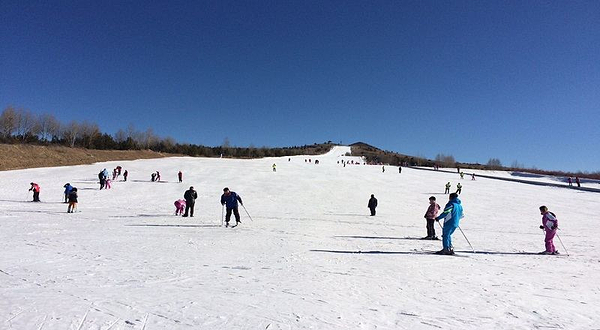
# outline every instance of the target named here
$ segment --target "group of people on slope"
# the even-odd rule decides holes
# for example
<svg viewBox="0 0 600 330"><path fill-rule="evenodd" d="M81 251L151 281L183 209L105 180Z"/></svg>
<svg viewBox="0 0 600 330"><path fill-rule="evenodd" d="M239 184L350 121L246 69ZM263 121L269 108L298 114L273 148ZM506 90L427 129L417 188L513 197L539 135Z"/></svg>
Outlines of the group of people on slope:
<svg viewBox="0 0 600 330"><path fill-rule="evenodd" d="M454 255L451 236L459 226L459 221L464 217L462 205L457 193L450 193L449 200L439 216L440 206L436 202L436 197L433 196L429 197L429 205L424 217L426 220L427 236L423 237L424 240L440 240L436 235L434 223L443 220L442 233L442 250L436 252L437 254L448 255ZM559 254L552 242L558 228L558 221L554 213L548 211L547 206L540 206L540 210L542 217L542 225L539 227L545 231L545 250L539 254L549 254L554 255ZM372 193L368 206L371 212L371 216L375 216L375 209L377 206L377 200Z"/></svg>
<svg viewBox="0 0 600 330"><path fill-rule="evenodd" d="M237 223L233 226L236 226L241 223L240 216L238 209L238 203L243 206L242 198L235 192L226 187L223 191L220 202L226 208L225 223L225 227L229 227L232 212L235 217ZM184 200L180 199L174 202L176 208L175 215L180 215L181 213L183 217L193 217L194 213L195 201L199 196L192 185L184 194ZM185 207L185 212L182 211Z"/></svg>

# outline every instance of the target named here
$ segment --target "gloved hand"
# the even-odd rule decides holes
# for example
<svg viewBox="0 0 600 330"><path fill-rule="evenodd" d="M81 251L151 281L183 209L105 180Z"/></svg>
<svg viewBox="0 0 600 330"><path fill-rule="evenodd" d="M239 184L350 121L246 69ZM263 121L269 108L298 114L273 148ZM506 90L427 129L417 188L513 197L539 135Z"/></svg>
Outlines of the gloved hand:
<svg viewBox="0 0 600 330"><path fill-rule="evenodd" d="M557 229L558 228L556 224L555 224L550 228L553 230Z"/></svg>
<svg viewBox="0 0 600 330"><path fill-rule="evenodd" d="M540 229L544 229L544 226L542 225L539 226Z"/></svg>

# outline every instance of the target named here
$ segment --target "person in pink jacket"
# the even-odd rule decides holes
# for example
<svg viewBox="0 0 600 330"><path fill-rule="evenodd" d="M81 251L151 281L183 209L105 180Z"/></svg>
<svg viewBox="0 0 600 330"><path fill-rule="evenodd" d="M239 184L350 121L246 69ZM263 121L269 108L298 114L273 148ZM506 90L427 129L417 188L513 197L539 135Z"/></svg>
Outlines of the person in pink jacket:
<svg viewBox="0 0 600 330"><path fill-rule="evenodd" d="M435 220L441 207L436 203L436 199L433 195L429 199L429 206L424 216L427 221L427 236L421 239L428 240L440 240L436 235L434 226Z"/></svg>
<svg viewBox="0 0 600 330"><path fill-rule="evenodd" d="M182 215L186 206L186 201L183 199L179 199L174 202L174 204L176 208L175 215Z"/></svg>
<svg viewBox="0 0 600 330"><path fill-rule="evenodd" d="M542 217L542 225L540 225L540 229L543 229L545 232L545 250L539 254L550 254L554 255L559 254L555 247L553 243L553 238L555 237L558 227L558 221L554 213L550 212L546 206L540 206L539 209L541 213Z"/></svg>

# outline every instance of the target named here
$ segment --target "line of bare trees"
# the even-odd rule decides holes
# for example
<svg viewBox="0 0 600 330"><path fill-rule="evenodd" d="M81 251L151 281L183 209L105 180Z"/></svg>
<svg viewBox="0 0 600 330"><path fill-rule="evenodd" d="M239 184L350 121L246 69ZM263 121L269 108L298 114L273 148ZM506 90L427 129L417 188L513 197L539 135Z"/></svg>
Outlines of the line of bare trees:
<svg viewBox="0 0 600 330"><path fill-rule="evenodd" d="M247 158L275 157L306 154L320 154L328 151L333 144L329 141L322 144L277 148L259 147L232 147L227 137L221 146L213 147L191 144L180 144L170 137L158 137L150 127L144 131L138 131L131 123L124 129L120 129L113 135L101 132L97 123L71 121L67 123L61 123L54 115L45 113L37 115L26 109L7 106L0 115L0 143L26 143L46 145L52 144L92 149L115 150L133 150L148 149L159 152L209 157L222 156L226 157Z"/></svg>

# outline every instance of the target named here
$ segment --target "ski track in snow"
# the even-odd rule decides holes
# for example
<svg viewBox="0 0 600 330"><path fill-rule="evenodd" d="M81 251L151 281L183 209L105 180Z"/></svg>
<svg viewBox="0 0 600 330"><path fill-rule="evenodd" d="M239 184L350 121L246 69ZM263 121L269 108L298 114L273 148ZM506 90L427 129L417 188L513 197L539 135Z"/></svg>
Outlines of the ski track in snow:
<svg viewBox="0 0 600 330"><path fill-rule="evenodd" d="M360 158L343 156L350 148L338 146L326 155L241 160L180 157L0 172L0 329L471 329L493 328L514 329L598 329L600 318L600 280L599 236L592 229L600 194L480 178L460 180L458 174L404 169L401 174L390 165L383 174L380 166L336 164L338 160ZM473 253L459 231L452 236L459 258L429 254L441 248L441 241L423 241L428 196L435 195L443 208L447 198L442 191L447 181L462 182L465 216L460 225L478 253ZM562 256L541 256L534 253L544 250L538 206L545 204L558 215L561 229L559 233L571 256L566 256L558 238L554 241ZM242 224L235 228L220 228L222 211L219 199L225 185L240 194L253 222L241 207ZM174 203L191 184L198 190L195 218L174 217ZM119 164L129 171L129 182L114 182L112 190L99 190L95 175L105 167L110 171ZM62 193L66 181L79 188L78 212L67 215ZM41 184L41 203L31 203L30 181ZM367 202L371 193L379 199L376 217L368 216ZM159 169L165 182L150 183L150 173ZM184 172L184 183L177 183L176 173ZM271 164L277 163L277 172L272 173Z"/></svg>

